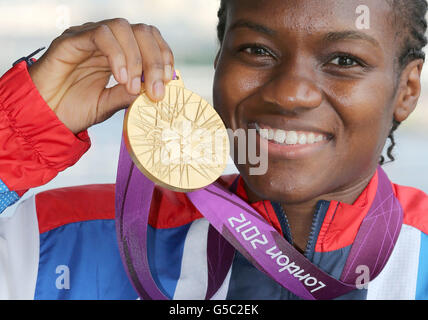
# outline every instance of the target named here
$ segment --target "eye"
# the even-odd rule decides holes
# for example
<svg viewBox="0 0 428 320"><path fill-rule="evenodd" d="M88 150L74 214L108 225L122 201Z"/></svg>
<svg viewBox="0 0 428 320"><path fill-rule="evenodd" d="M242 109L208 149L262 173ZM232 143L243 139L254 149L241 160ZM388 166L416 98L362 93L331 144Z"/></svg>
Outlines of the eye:
<svg viewBox="0 0 428 320"><path fill-rule="evenodd" d="M253 46L245 47L240 50L250 55L263 56L269 56L272 54L265 48L260 46L254 45Z"/></svg>
<svg viewBox="0 0 428 320"><path fill-rule="evenodd" d="M236 49L236 57L242 62L250 66L255 67L266 67L271 66L277 62L277 57L272 50L263 45L255 43L248 43L240 46Z"/></svg>
<svg viewBox="0 0 428 320"><path fill-rule="evenodd" d="M248 57L246 58L257 59L276 59L276 55L274 54L272 50L261 44L255 43L251 43L249 44L244 44L240 46L237 50L238 54L243 54Z"/></svg>
<svg viewBox="0 0 428 320"><path fill-rule="evenodd" d="M357 66L361 66L361 64L355 58L345 55L341 55L333 58L329 63L342 67L348 68Z"/></svg>

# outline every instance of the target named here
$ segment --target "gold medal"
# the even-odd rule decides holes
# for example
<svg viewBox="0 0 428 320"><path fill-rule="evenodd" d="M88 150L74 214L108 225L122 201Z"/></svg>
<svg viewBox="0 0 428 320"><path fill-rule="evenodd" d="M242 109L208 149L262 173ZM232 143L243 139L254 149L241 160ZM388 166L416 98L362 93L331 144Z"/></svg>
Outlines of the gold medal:
<svg viewBox="0 0 428 320"><path fill-rule="evenodd" d="M198 95L185 88L180 75L177 71L176 80L170 81L165 88L165 98L159 102L153 102L145 93L141 94L127 110L124 121L124 136L127 149L135 164L143 174L157 184L174 191L183 192L193 191L204 187L217 180L224 171L228 161L230 145L226 129L220 117L211 105Z"/></svg>

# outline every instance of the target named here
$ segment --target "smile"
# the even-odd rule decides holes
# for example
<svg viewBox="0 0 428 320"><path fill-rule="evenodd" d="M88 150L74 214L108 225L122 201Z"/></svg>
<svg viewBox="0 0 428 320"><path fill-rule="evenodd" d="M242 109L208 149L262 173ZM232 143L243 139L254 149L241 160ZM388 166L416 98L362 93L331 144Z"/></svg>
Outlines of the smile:
<svg viewBox="0 0 428 320"><path fill-rule="evenodd" d="M248 128L256 129L257 134L260 138L260 140L256 140L256 144L261 148L260 151L264 154L268 154L270 159L299 160L317 157L327 148L334 139L334 136L318 128L299 124L287 125L288 128L279 129L264 124L252 122L254 123L248 124Z"/></svg>
<svg viewBox="0 0 428 320"><path fill-rule="evenodd" d="M285 145L310 145L329 140L329 137L325 134L315 132L305 131L287 131L285 130L272 128L261 124L255 123L254 126L261 138L278 144Z"/></svg>

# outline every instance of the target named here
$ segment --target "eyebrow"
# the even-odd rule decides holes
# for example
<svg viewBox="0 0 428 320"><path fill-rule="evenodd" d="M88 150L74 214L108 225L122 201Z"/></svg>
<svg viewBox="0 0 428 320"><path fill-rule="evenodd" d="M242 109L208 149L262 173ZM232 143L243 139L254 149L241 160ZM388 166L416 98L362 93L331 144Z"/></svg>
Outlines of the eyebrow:
<svg viewBox="0 0 428 320"><path fill-rule="evenodd" d="M323 40L327 42L336 42L346 40L362 40L370 43L375 46L380 47L379 42L374 38L365 33L357 31L351 30L345 30L347 31L331 32L327 33L324 37ZM277 34L277 31L271 29L263 25L246 20L239 20L232 24L230 30L241 28L247 28L253 30L257 32L266 34L271 36Z"/></svg>
<svg viewBox="0 0 428 320"><path fill-rule="evenodd" d="M370 36L365 33L352 30L347 31L335 32L330 32L324 37L324 41L331 42L335 42L343 40L362 40L370 43L378 47L380 47L380 45L378 41L374 38Z"/></svg>
<svg viewBox="0 0 428 320"><path fill-rule="evenodd" d="M269 35L275 35L277 32L265 26L250 21L244 20L238 20L238 21L232 24L229 30L232 30L240 28L247 28L253 30L257 32L262 33Z"/></svg>

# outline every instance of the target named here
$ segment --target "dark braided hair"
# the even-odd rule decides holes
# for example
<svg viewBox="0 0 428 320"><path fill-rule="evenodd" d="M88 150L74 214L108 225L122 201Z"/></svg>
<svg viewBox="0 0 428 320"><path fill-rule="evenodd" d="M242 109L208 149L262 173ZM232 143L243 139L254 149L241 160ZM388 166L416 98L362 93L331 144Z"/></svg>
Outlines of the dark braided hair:
<svg viewBox="0 0 428 320"><path fill-rule="evenodd" d="M425 55L423 48L427 45L428 41L426 36L427 24L426 15L428 7L428 4L426 0L388 0L393 9L395 16L395 20L398 24L397 28L397 35L402 41L400 54L398 58L398 68L399 70L397 78L401 75L402 70L412 61L420 59L425 60ZM393 125L388 137L390 144L387 150L388 162L393 162L395 158L392 152L396 144L394 134L400 125L401 123L393 119ZM380 161L380 165L386 164L385 157L381 156Z"/></svg>
<svg viewBox="0 0 428 320"><path fill-rule="evenodd" d="M427 39L426 35L427 25L426 15L428 8L427 0L386 0L392 6L395 17L394 21L397 26L397 35L402 41L400 53L398 57L398 78L401 74L402 70L412 61L419 59L425 60L425 54L423 49L427 44ZM227 4L228 0L221 0L218 16L219 19L217 27L217 32L218 40L222 43L225 33L227 9ZM388 137L390 144L387 150L388 162L393 162L395 159L392 152L396 144L394 134L401 123L393 119L392 123L392 127ZM380 166L385 164L385 157L381 155L380 162Z"/></svg>

